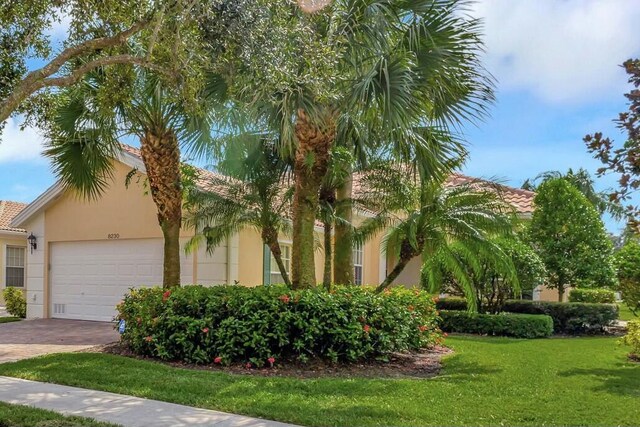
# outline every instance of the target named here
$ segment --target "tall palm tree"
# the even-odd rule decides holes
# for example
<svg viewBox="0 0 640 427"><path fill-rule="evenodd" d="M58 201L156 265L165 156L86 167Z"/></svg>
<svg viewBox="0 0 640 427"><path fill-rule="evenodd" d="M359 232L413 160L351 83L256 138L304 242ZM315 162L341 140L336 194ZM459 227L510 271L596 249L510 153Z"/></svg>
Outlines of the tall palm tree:
<svg viewBox="0 0 640 427"><path fill-rule="evenodd" d="M132 80L128 81L131 92L121 91L105 102L105 94L111 86L107 76L99 71L90 74L78 85L60 95L61 104L57 111L51 131L51 139L44 154L51 159L54 171L64 185L79 192L85 198L94 199L99 197L112 181L114 166L113 160L123 150L119 138L133 136L139 138L142 158L145 167L151 195L157 209L157 217L164 239L163 286L167 288L180 286L180 244L179 240L182 218L181 147L196 155L206 149L212 131L207 109L212 103L212 92L204 91L200 99L202 104L200 109L195 110L184 104L176 93L165 86L158 78L146 72L134 70Z"/></svg>
<svg viewBox="0 0 640 427"><path fill-rule="evenodd" d="M420 0L391 2L384 0L339 0L311 16L284 2L271 4L268 16L274 28L252 39L253 54L234 55L248 70L246 79L236 79L236 95L258 108L267 123L282 132L283 152L291 153L294 160L293 238L292 283L294 287L315 286L314 257L314 226L321 187L329 167L332 150L335 145L351 146L354 140L371 145L384 145L397 156L429 155L428 151L413 148L425 146L425 137L414 129L420 126L447 128L450 123L479 116L492 96L491 84L479 62L482 44L479 38L479 22L463 12L468 2L463 0Z"/></svg>
<svg viewBox="0 0 640 427"><path fill-rule="evenodd" d="M216 166L221 175L214 174L200 179L200 185L191 189L188 193L185 206L186 213L185 222L194 228L196 233L187 246L189 250L195 249L202 241L206 242L207 251L212 251L230 236L245 228L253 228L260 233L263 243L270 249L285 284L291 285L287 269L282 258L282 253L278 238L281 233L290 231L290 213L293 190L291 183L291 167L280 155L275 148L273 141L265 140L265 136L256 134L233 139L226 147L223 160Z"/></svg>
<svg viewBox="0 0 640 427"><path fill-rule="evenodd" d="M421 257L421 285L435 292L439 290L443 282L443 275L446 271L459 283L468 299L471 307L475 307L475 292L466 268L479 268L482 260L491 259L508 264L508 260L501 249L492 241L495 235L508 235L512 230L512 217L507 206L501 199L497 189L483 189L472 182L454 187L446 187L444 178L437 176L424 177L401 170L384 173L384 180L379 176L367 179L368 196L381 200L376 217L365 220L358 234L360 239L384 231L383 245L387 252L395 256L396 264L376 290L381 291L389 287L411 261L417 257Z"/></svg>

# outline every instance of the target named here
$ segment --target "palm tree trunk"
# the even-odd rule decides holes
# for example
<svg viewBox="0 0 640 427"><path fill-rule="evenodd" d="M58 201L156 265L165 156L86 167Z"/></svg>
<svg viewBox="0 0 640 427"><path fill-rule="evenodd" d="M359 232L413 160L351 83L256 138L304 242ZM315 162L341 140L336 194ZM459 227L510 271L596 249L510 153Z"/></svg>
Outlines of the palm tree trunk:
<svg viewBox="0 0 640 427"><path fill-rule="evenodd" d="M392 283L400 274L411 260L422 252L422 245L424 244L419 241L420 248L417 249L413 248L409 242L405 240L401 244L400 250L399 259L396 265L381 284L376 288L376 292L381 292L392 284Z"/></svg>
<svg viewBox="0 0 640 427"><path fill-rule="evenodd" d="M354 281L353 246L353 229L352 225L353 213L353 209L351 201L352 196L353 180L352 171L350 171L349 177L342 186L338 188L336 196L337 201L336 216L341 219L335 226L335 242L334 259L333 263L334 267L334 279L335 283L347 285L352 285Z"/></svg>
<svg viewBox="0 0 640 427"><path fill-rule="evenodd" d="M141 155L145 166L152 198L157 208L157 214L164 238L163 281L163 288L180 287L180 233L182 218L182 191L180 171L180 155L177 137L171 130L166 130L160 134L148 130L141 140Z"/></svg>
<svg viewBox="0 0 640 427"><path fill-rule="evenodd" d="M285 284L289 287L291 287L291 282L285 265L282 259L282 253L281 248L279 244L277 231L273 229L267 228L262 229L262 239L264 243L268 246L278 266L281 275Z"/></svg>
<svg viewBox="0 0 640 427"><path fill-rule="evenodd" d="M294 163L295 190L293 204L293 236L292 271L292 285L293 289L316 287L314 248L314 226L319 204L319 192L322 181L327 172L331 149L335 136L335 126L332 122L322 128L309 120L304 110L299 110L295 131L298 144L296 149Z"/></svg>
<svg viewBox="0 0 640 427"><path fill-rule="evenodd" d="M328 221L324 221L324 256L325 254L324 262L323 285L325 289L330 290L331 287L332 277L332 224Z"/></svg>

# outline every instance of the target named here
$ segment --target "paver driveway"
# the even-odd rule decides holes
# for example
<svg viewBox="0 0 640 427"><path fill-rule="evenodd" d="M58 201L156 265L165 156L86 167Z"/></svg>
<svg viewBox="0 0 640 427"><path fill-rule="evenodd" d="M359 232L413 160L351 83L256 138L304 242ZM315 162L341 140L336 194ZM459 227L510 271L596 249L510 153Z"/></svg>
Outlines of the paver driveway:
<svg viewBox="0 0 640 427"><path fill-rule="evenodd" d="M118 335L111 323L74 320L54 319L36 319L0 324L0 363L28 358L40 355L52 353L77 351L98 345L110 343L119 340Z"/></svg>

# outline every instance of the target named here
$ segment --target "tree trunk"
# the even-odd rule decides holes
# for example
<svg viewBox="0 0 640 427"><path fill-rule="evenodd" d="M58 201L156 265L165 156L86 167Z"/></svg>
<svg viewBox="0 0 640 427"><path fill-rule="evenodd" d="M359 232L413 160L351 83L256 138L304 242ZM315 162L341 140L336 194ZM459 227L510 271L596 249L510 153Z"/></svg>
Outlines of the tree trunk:
<svg viewBox="0 0 640 427"><path fill-rule="evenodd" d="M324 264L323 285L325 289L329 290L331 289L332 275L332 224L326 220L324 223Z"/></svg>
<svg viewBox="0 0 640 427"><path fill-rule="evenodd" d="M353 218L353 207L351 202L352 196L353 180L352 171L349 171L349 177L342 186L338 188L336 197L337 201L336 216L341 219L335 224L334 269L334 279L335 283L347 285L354 285L353 245L354 245L352 220Z"/></svg>
<svg viewBox="0 0 640 427"><path fill-rule="evenodd" d="M163 283L164 288L180 287L180 244L179 240L182 218L182 191L180 171L180 155L177 137L171 130L166 130L161 135L157 132L147 131L141 141L141 155L145 166L152 198L157 208L158 220L163 232L164 240Z"/></svg>
<svg viewBox="0 0 640 427"><path fill-rule="evenodd" d="M564 296L565 291L563 283L558 286L558 300L559 302L563 302Z"/></svg>
<svg viewBox="0 0 640 427"><path fill-rule="evenodd" d="M335 138L335 125L331 121L327 126L321 127L310 121L306 114L303 110L299 110L295 131L297 142L294 163L295 190L293 204L293 236L292 271L292 285L294 289L314 287L316 283L314 249L314 226L319 204L319 192L322 181L326 174L330 157L331 148Z"/></svg>
<svg viewBox="0 0 640 427"><path fill-rule="evenodd" d="M400 274L404 269L409 262L416 256L421 253L421 250L414 249L409 242L405 240L402 242L400 251L399 260L395 267L393 269L387 276L383 282L376 288L376 292L381 292L392 284L392 283Z"/></svg>
<svg viewBox="0 0 640 427"><path fill-rule="evenodd" d="M282 253L280 245L279 246L277 231L269 228L262 229L262 239L264 243L268 246L278 266L281 275L286 286L291 287L291 282L287 271L282 258Z"/></svg>

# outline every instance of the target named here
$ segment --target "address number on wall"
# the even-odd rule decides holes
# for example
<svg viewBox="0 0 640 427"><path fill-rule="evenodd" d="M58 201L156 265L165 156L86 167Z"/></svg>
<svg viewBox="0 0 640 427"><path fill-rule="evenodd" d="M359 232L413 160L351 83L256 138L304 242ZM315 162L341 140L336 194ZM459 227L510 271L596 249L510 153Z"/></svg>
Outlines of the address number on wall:
<svg viewBox="0 0 640 427"><path fill-rule="evenodd" d="M120 238L120 234L118 233L111 233L107 235L108 239L118 239Z"/></svg>

